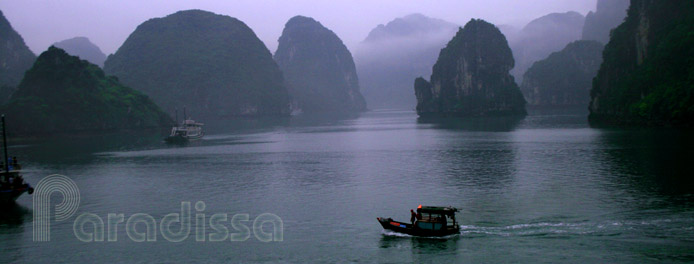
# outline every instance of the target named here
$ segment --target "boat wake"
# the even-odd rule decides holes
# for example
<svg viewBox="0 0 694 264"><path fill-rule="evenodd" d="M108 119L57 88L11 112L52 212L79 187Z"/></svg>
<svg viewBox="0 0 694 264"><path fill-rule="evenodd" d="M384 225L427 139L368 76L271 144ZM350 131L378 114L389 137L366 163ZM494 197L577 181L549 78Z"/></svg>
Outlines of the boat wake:
<svg viewBox="0 0 694 264"><path fill-rule="evenodd" d="M431 239L444 240L459 236L459 234L455 234L446 236L436 237L426 237L414 236L407 234L392 231L388 230L382 230L382 234L383 236L392 237L414 238L422 238Z"/></svg>
<svg viewBox="0 0 694 264"><path fill-rule="evenodd" d="M460 225L460 233L462 237L474 237L497 236L507 237L520 236L556 237L571 236L581 236L585 235L596 236L616 236L626 232L631 232L637 230L645 231L656 229L666 232L676 233L683 232L682 228L692 221L690 220L685 221L682 219L653 219L644 221L616 221L594 222L545 222L529 223L500 226L492 226Z"/></svg>
<svg viewBox="0 0 694 264"><path fill-rule="evenodd" d="M496 236L541 236L564 235L578 235L589 234L598 231L602 227L587 223L542 222L538 223L519 224L504 226L487 226L461 225L461 235L468 237L487 236L487 235Z"/></svg>

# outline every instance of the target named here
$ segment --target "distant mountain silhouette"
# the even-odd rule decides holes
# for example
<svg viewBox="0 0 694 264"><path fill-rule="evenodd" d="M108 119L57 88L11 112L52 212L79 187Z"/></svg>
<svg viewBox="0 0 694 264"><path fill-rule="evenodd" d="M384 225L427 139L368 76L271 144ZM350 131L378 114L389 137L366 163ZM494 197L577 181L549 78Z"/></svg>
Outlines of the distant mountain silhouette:
<svg viewBox="0 0 694 264"><path fill-rule="evenodd" d="M582 39L587 40L594 40L605 44L609 41L610 35L610 31L623 22L627 14L626 10L629 8L630 0L597 0L597 7L595 12L590 12L586 15L585 22L582 33Z"/></svg>
<svg viewBox="0 0 694 264"><path fill-rule="evenodd" d="M571 43L562 50L551 54L548 58L535 62L531 68L525 73L521 89L529 105L544 106L561 106L576 105L587 106L590 100L590 90L593 79L596 75L602 61L603 45L596 41L579 40Z"/></svg>
<svg viewBox="0 0 694 264"><path fill-rule="evenodd" d="M24 76L25 71L29 69L33 63L36 57L25 44L21 36L14 30L9 22L0 10L0 99L0 104L6 102L9 97Z"/></svg>
<svg viewBox="0 0 694 264"><path fill-rule="evenodd" d="M455 34L460 26L443 20L427 17L420 14L412 14L392 21L384 25L380 25L373 29L364 41L359 44L355 52L355 59L363 93L370 108L398 108L413 109L416 104L416 99L412 90L412 80L417 77L431 75L431 70L440 51Z"/></svg>
<svg viewBox="0 0 694 264"><path fill-rule="evenodd" d="M514 76L517 83L521 83L523 74L535 62L544 59L552 53L561 50L569 43L580 39L582 32L584 21L584 17L580 14L576 12L567 12L565 13L553 13L534 20L527 24L510 43L516 63L515 67L511 72Z"/></svg>
<svg viewBox="0 0 694 264"><path fill-rule="evenodd" d="M106 59L106 55L101 51L99 47L92 43L88 38L84 37L77 37L73 38L54 43L53 46L60 48L64 50L71 55L80 57L80 58L88 61L101 67L103 67Z"/></svg>
<svg viewBox="0 0 694 264"><path fill-rule="evenodd" d="M288 21L279 40L279 45L274 57L283 73L290 93L298 108L305 112L357 112L366 110L366 103L359 90L359 84L354 62L351 54L347 48L334 32L326 28L317 21L311 18L300 16L295 16Z"/></svg>
<svg viewBox="0 0 694 264"><path fill-rule="evenodd" d="M137 27L115 54L109 56L104 67L105 71L116 76L124 83L147 94L166 111L173 112L176 107L180 108L186 106L192 115L212 117L274 115L289 115L289 98L281 72L265 45L246 24L235 18L199 10L178 11L166 17L150 19Z"/></svg>
<svg viewBox="0 0 694 264"><path fill-rule="evenodd" d="M415 13L401 18L397 18L384 25L382 24L371 30L364 42L369 43L369 42L390 41L397 38L406 38L415 37L423 35L429 35L435 32L457 29L459 26L444 20L427 17L421 14Z"/></svg>

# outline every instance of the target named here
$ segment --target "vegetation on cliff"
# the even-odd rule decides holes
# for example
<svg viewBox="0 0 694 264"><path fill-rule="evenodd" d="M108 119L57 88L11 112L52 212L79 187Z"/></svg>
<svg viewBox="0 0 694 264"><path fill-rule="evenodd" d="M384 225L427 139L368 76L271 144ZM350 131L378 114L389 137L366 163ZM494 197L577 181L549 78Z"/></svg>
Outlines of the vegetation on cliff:
<svg viewBox="0 0 694 264"><path fill-rule="evenodd" d="M98 131L122 129L137 129L167 126L173 123L170 117L159 109L147 96L123 85L114 77L106 76L98 66L70 55L58 48L50 47L47 51L41 54L29 70L8 103L0 108L1 112L7 114L12 124L11 131L20 135L36 135L52 133L66 133L84 131Z"/></svg>
<svg viewBox="0 0 694 264"><path fill-rule="evenodd" d="M610 42L606 45L603 55L603 63L593 84L591 92L590 119L593 124L626 124L692 126L694 122L694 1L679 0L675 1L632 0L625 22L613 30Z"/></svg>

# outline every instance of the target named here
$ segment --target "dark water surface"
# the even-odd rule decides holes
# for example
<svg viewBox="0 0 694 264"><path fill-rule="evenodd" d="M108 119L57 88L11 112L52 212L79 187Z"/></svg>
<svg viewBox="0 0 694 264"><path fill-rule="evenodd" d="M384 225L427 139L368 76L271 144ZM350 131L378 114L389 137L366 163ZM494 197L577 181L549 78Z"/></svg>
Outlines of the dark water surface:
<svg viewBox="0 0 694 264"><path fill-rule="evenodd" d="M82 198L76 215L66 221L52 221L50 242L32 242L32 196L21 196L16 207L3 210L0 221L0 262L141 262L438 262L617 263L694 262L694 134L690 131L663 129L598 129L587 126L586 111L535 110L524 120L502 119L464 119L418 120L413 111L372 111L356 117L341 118L300 116L289 119L263 120L208 121L206 139L183 146L167 146L160 141L165 131L12 142L11 152L24 162L26 180L34 184L49 174L63 174L76 181ZM120 224L115 242L81 242L73 233L75 216L92 212L106 221L108 213L123 214L127 218L137 213L150 214L158 223L166 214L181 212L181 202L205 202L204 214L208 218L215 213L248 214L251 222L263 212L278 215L284 224L283 241L265 243L252 236L244 242L200 242L195 239L195 223L189 238L181 242L170 242L157 233L157 242L133 242ZM386 216L408 221L410 209L419 205L451 205L460 208L461 234L445 239L415 238L384 233L375 217ZM60 195L53 195L53 205L61 201ZM232 233L236 232L228 220L225 225Z"/></svg>

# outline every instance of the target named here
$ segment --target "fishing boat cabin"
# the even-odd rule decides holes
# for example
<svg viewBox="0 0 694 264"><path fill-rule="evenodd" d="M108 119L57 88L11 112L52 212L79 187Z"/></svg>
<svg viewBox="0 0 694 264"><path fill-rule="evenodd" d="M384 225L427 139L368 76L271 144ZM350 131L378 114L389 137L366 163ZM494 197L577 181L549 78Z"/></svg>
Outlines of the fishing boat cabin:
<svg viewBox="0 0 694 264"><path fill-rule="evenodd" d="M455 214L459 209L452 207L426 206L419 205L417 209L417 216L414 223L408 223L395 221L391 218L384 218L378 217L377 219L384 229L416 236L445 236L457 234L460 232L459 224L456 221Z"/></svg>

